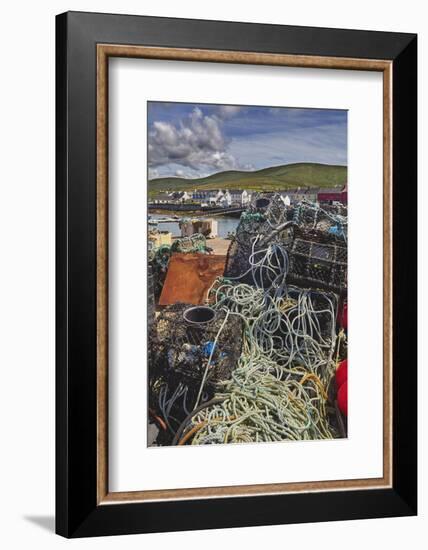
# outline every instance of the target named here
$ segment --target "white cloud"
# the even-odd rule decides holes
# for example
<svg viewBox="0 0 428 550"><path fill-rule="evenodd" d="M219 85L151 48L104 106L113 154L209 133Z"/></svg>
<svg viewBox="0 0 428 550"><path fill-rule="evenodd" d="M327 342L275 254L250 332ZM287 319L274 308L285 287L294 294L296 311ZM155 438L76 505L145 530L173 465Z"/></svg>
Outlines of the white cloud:
<svg viewBox="0 0 428 550"><path fill-rule="evenodd" d="M223 105L219 107L219 114L221 118L229 118L235 115L241 111L242 107L238 106L228 105Z"/></svg>
<svg viewBox="0 0 428 550"><path fill-rule="evenodd" d="M315 162L337 164L347 164L347 133L346 124L325 124L313 118L312 114L296 109L290 110L285 120L270 119L266 121L264 117L234 116L246 107L220 105L206 114L199 107L195 107L188 115L175 122L159 121L152 122L149 132L148 158L149 162L149 178L171 176L190 178L199 178L221 171L234 169L253 170L293 162ZM226 138L224 133L225 129L234 138ZM289 124L291 118L299 119ZM276 107L268 110L276 112Z"/></svg>
<svg viewBox="0 0 428 550"><path fill-rule="evenodd" d="M197 106L191 113L176 126L168 122L155 121L149 133L149 139L148 154L150 167L157 167L172 163L199 171L202 166L207 169L224 170L236 167L236 159L226 150L227 144L221 129L221 122L216 116L205 116Z"/></svg>
<svg viewBox="0 0 428 550"><path fill-rule="evenodd" d="M149 179L154 179L159 177L160 175L158 170L154 168L149 168L148 173Z"/></svg>

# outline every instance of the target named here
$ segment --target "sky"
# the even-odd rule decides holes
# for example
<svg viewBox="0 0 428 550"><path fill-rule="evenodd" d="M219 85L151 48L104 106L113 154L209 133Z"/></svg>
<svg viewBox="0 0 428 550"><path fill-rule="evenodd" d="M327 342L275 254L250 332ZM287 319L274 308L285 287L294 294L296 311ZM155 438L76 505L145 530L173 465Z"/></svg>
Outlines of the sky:
<svg viewBox="0 0 428 550"><path fill-rule="evenodd" d="M148 163L149 179L171 176L191 178L200 178L225 170L253 170L296 162L310 162L347 165L347 111L341 110L312 109L182 103L148 102Z"/></svg>

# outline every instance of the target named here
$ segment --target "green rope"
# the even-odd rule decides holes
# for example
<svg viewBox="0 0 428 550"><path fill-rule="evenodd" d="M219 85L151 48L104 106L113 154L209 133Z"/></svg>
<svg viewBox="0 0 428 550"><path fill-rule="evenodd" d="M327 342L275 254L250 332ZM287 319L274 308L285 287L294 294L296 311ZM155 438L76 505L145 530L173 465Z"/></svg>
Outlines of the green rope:
<svg viewBox="0 0 428 550"><path fill-rule="evenodd" d="M242 353L231 380L224 383L224 390L215 395L221 402L201 411L192 418L191 427L200 425L191 441L193 445L217 443L318 439L330 439L339 436L329 422L327 412L327 390L335 371L333 356L336 342L335 325L335 304L327 295L323 295L326 305L321 311L315 309L311 292L291 289L289 295L282 297L272 297L266 290L220 278L213 286L210 291L216 309L223 309L230 315L238 315L244 322L244 337ZM327 317L331 326L331 334L322 334L318 317L321 314Z"/></svg>

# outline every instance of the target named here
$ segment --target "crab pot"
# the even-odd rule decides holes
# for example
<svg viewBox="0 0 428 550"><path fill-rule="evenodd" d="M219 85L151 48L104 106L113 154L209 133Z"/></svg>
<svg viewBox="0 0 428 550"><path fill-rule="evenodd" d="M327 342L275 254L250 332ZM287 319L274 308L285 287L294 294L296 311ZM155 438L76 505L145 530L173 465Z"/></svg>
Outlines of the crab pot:
<svg viewBox="0 0 428 550"><path fill-rule="evenodd" d="M149 406L162 417L162 411L159 407L159 396L161 388L166 388L170 398L179 386L187 388L186 404L188 408L195 403L202 381L207 363L213 350L211 364L204 389L209 399L213 397L215 392L224 388L224 381L230 380L233 370L237 367L242 348L243 322L238 316L230 315L226 322L226 312L220 309L210 321L211 313L207 307L202 312L188 304L173 304L162 309L152 326L149 335ZM183 406L183 399L179 398L175 403L170 414L180 422L187 416ZM196 326L197 338L193 335L189 338L189 328ZM220 330L225 321L225 326Z"/></svg>
<svg viewBox="0 0 428 550"><path fill-rule="evenodd" d="M265 237L270 234L273 230L287 221L291 221L287 217L289 209L286 208L279 194L276 194L271 197L259 197L255 198L249 207L242 215L236 231L235 239L231 243L228 250L224 274L224 277L239 278L241 283L253 284L252 276L248 272L250 267L249 262L249 258L252 252L252 243L255 238L260 237ZM269 244L274 242L282 244L289 240L288 230L276 234L269 240Z"/></svg>
<svg viewBox="0 0 428 550"><path fill-rule="evenodd" d="M338 243L323 243L313 240L306 240L299 238L295 238L289 251L290 267L288 277L288 281L303 287L314 287L337 293L342 296L346 295L347 289L347 247Z"/></svg>
<svg viewBox="0 0 428 550"><path fill-rule="evenodd" d="M311 204L300 203L288 210L288 219L293 221L296 225L296 232L300 237L323 242L337 242L346 243L347 235L347 208L341 205L335 206L324 206L321 208L314 208ZM337 217L336 222L333 217ZM339 220L342 216L342 221Z"/></svg>

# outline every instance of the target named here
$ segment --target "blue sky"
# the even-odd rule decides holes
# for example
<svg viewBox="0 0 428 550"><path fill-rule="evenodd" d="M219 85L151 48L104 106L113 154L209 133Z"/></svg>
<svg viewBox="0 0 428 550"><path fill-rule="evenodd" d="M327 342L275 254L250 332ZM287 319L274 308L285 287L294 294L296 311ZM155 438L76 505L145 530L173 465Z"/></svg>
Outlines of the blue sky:
<svg viewBox="0 0 428 550"><path fill-rule="evenodd" d="M347 165L347 112L342 110L303 109L276 107L242 106L179 103L148 102L148 154L149 178L172 176L192 178L204 177L213 173L229 169L254 170L272 166L297 162L313 162Z"/></svg>

